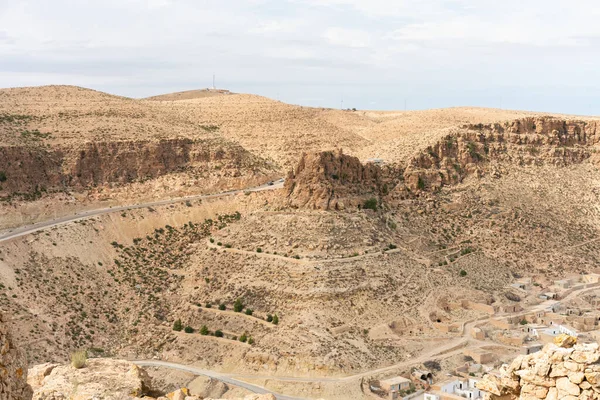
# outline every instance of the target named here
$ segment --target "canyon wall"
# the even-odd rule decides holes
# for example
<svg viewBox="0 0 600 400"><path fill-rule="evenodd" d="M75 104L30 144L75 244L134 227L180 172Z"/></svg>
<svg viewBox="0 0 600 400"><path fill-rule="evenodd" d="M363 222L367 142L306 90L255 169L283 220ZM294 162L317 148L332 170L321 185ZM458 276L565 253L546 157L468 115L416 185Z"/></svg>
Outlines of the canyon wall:
<svg viewBox="0 0 600 400"><path fill-rule="evenodd" d="M537 165L548 164L563 166L581 162L589 158L593 152L592 146L597 143L600 137L597 122L575 121L562 120L549 117L538 117L521 119L501 124L479 125L468 125L456 130L414 157L409 163L404 173L405 184L411 190L435 190L445 185L456 184L471 174L501 174L499 170L489 162L506 162L521 165Z"/></svg>
<svg viewBox="0 0 600 400"><path fill-rule="evenodd" d="M220 176L238 176L247 171L257 171L265 166L264 162L240 146L218 140L166 139L157 141L142 140L101 142L87 142L78 146L65 146L57 145L50 148L42 146L10 146L0 149L3 155L0 159L0 193L29 193L44 190L51 191L82 188L113 183L121 184L150 179L174 172L191 171L197 174L216 174Z"/></svg>

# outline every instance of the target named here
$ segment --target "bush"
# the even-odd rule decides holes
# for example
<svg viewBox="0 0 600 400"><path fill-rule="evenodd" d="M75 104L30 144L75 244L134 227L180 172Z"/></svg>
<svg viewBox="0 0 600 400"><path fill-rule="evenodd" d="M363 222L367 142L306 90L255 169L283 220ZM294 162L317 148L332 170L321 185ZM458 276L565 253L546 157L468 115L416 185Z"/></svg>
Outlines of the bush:
<svg viewBox="0 0 600 400"><path fill-rule="evenodd" d="M0 182L5 182L7 179L6 173L4 171L0 171Z"/></svg>
<svg viewBox="0 0 600 400"><path fill-rule="evenodd" d="M84 350L80 350L82 351L78 351L71 353L71 364L74 368L79 369L85 367L87 359L87 352Z"/></svg>
<svg viewBox="0 0 600 400"><path fill-rule="evenodd" d="M378 210L377 209L377 199L375 198L370 198L363 203L363 208L366 209L370 209L374 211Z"/></svg>
<svg viewBox="0 0 600 400"><path fill-rule="evenodd" d="M270 314L268 314L266 318L267 323L268 322L272 322L273 320L273 316Z"/></svg>
<svg viewBox="0 0 600 400"><path fill-rule="evenodd" d="M388 247L389 250L392 250L397 249L397 246L394 244L389 244Z"/></svg>
<svg viewBox="0 0 600 400"><path fill-rule="evenodd" d="M262 253L262 248L258 247L256 250L257 253Z"/></svg>
<svg viewBox="0 0 600 400"><path fill-rule="evenodd" d="M207 326L205 325L203 325L200 330L200 334L205 336L209 334L209 331Z"/></svg>
<svg viewBox="0 0 600 400"><path fill-rule="evenodd" d="M194 329L192 327L188 326L187 325L184 329L185 333L188 333L189 334L194 332Z"/></svg>
<svg viewBox="0 0 600 400"><path fill-rule="evenodd" d="M182 330L183 328L183 327L182 323L180 319L178 319L174 322L173 329L174 331L178 331L178 332Z"/></svg>
<svg viewBox="0 0 600 400"><path fill-rule="evenodd" d="M243 302L239 298L235 300L234 307L234 311L236 312L240 312L243 310L244 306Z"/></svg>
<svg viewBox="0 0 600 400"><path fill-rule="evenodd" d="M428 369L434 371L441 371L441 366L439 362L437 361L427 361L422 364Z"/></svg>
<svg viewBox="0 0 600 400"><path fill-rule="evenodd" d="M220 337L221 339L224 335L222 331L220 330L216 330L215 333L215 337Z"/></svg>
<svg viewBox="0 0 600 400"><path fill-rule="evenodd" d="M239 341L244 343L247 342L247 336L245 333L243 334L239 337Z"/></svg>
<svg viewBox="0 0 600 400"><path fill-rule="evenodd" d="M528 323L529 322L525 319L522 319L520 322L521 325L527 325Z"/></svg>
<svg viewBox="0 0 600 400"><path fill-rule="evenodd" d="M209 239L210 243L214 243L215 239L214 241L214 238L210 237L212 238Z"/></svg>
<svg viewBox="0 0 600 400"><path fill-rule="evenodd" d="M248 344L253 345L255 342L253 338L251 337L249 338L248 339Z"/></svg>
<svg viewBox="0 0 600 400"><path fill-rule="evenodd" d="M459 274L460 274L461 277L465 277L467 274L467 273L465 270L461 270Z"/></svg>
<svg viewBox="0 0 600 400"><path fill-rule="evenodd" d="M422 178L420 177L418 177L417 189L418 188L420 190L424 190L425 188L425 184Z"/></svg>
<svg viewBox="0 0 600 400"><path fill-rule="evenodd" d="M209 302L208 302L205 304L205 308L212 308L212 304Z"/></svg>
<svg viewBox="0 0 600 400"><path fill-rule="evenodd" d="M226 310L226 305L222 303L222 304L219 305L219 310Z"/></svg>
<svg viewBox="0 0 600 400"><path fill-rule="evenodd" d="M278 324L279 320L278 316L277 315L276 313L273 317L272 323L276 325Z"/></svg>

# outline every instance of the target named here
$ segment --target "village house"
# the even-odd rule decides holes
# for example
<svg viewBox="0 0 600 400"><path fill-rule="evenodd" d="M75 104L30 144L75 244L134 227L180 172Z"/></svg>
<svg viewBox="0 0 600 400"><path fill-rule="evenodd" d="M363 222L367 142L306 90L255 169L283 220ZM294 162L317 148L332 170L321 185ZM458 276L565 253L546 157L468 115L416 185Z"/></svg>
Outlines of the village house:
<svg viewBox="0 0 600 400"><path fill-rule="evenodd" d="M380 387L384 390L389 393L391 399L393 400L404 397L399 392L405 392L411 389L411 381L408 379L401 376L396 377L380 381Z"/></svg>
<svg viewBox="0 0 600 400"><path fill-rule="evenodd" d="M483 398L483 392L475 387L478 379L471 378L467 379L462 379L454 377L446 381L435 385L423 395L425 400L461 400L466 399L475 400Z"/></svg>

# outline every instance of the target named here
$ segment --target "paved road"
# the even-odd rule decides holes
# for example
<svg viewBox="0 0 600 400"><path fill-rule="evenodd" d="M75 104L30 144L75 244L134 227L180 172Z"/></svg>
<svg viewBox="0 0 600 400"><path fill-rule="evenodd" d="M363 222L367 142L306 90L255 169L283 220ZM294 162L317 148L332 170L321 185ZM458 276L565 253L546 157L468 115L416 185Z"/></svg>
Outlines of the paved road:
<svg viewBox="0 0 600 400"><path fill-rule="evenodd" d="M260 386L237 380L226 375L212 371L200 369L192 366L185 365L161 361L134 361L134 363L140 366L144 366L161 367L189 372L196 375L201 375L216 379L225 383L243 388L255 393L262 394L272 394L279 400L302 400L302 398L293 397L282 395L264 388Z"/></svg>
<svg viewBox="0 0 600 400"><path fill-rule="evenodd" d="M278 189L283 187L283 181L279 180L273 185L266 184L256 187L213 194L205 195L197 195L165 200L125 206L98 209L80 212L70 216L66 216L51 220L45 221L30 225L19 227L0 234L0 242L6 241L52 227L95 216L135 209L165 205L191 200L215 198L239 194L245 192L254 192Z"/></svg>

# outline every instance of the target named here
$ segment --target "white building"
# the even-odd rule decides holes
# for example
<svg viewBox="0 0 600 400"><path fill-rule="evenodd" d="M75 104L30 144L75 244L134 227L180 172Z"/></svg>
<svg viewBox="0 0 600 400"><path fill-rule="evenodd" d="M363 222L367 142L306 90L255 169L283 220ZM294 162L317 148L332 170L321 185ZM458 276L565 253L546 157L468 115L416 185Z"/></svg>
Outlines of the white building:
<svg viewBox="0 0 600 400"><path fill-rule="evenodd" d="M424 394L424 400L440 400L440 398L451 398L456 396L462 398L473 400L482 399L484 393L475 386L479 379L470 378L466 380L455 377L445 382L432 386L431 390Z"/></svg>

